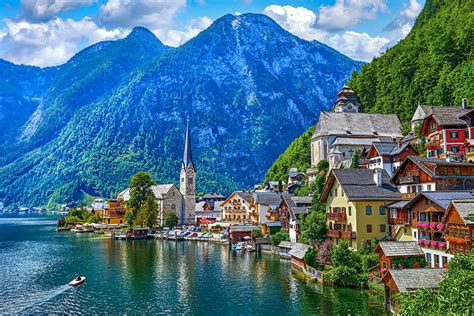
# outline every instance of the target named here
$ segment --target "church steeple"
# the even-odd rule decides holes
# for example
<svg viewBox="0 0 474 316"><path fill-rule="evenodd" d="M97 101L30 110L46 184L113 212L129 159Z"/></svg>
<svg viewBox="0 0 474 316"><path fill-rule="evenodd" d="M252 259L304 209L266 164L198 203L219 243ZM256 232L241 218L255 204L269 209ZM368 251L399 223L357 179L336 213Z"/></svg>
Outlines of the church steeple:
<svg viewBox="0 0 474 316"><path fill-rule="evenodd" d="M196 186L195 177L195 169L194 164L192 159L192 155L189 118L188 117L186 128L184 149L183 158L180 175L180 191L183 197L183 205L182 212L180 217L181 221L181 224L191 224L195 222L195 206L196 202L195 191Z"/></svg>
<svg viewBox="0 0 474 316"><path fill-rule="evenodd" d="M186 133L185 136L185 143L183 159L183 166L186 170L191 166L194 168L192 157L192 153L190 136L189 123L189 116L187 119Z"/></svg>

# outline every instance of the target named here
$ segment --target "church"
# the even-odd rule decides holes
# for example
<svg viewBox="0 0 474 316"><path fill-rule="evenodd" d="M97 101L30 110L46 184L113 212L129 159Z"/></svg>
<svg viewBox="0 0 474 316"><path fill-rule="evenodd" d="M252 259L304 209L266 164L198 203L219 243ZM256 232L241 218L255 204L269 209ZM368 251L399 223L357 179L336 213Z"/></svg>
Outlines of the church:
<svg viewBox="0 0 474 316"><path fill-rule="evenodd" d="M188 118L186 127L185 138L184 153L181 165L179 190L175 184L161 184L153 185L151 189L156 199L159 208L157 225L164 226L164 214L169 211L175 211L178 217L178 222L180 225L187 224L194 224L195 220L195 207L196 203L195 184L195 168L192 157L192 152L190 136L189 120ZM117 198L126 201L130 199L130 189L128 188L120 193Z"/></svg>

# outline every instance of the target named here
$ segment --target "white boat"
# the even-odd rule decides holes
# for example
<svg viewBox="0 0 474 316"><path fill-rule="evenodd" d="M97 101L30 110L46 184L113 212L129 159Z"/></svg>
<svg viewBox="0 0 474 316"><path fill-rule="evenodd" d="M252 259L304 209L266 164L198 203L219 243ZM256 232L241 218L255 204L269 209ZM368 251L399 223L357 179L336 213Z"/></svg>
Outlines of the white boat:
<svg viewBox="0 0 474 316"><path fill-rule="evenodd" d="M69 281L69 286L77 286L81 284L85 281L86 278L83 276L82 276L75 278L75 279L70 282Z"/></svg>

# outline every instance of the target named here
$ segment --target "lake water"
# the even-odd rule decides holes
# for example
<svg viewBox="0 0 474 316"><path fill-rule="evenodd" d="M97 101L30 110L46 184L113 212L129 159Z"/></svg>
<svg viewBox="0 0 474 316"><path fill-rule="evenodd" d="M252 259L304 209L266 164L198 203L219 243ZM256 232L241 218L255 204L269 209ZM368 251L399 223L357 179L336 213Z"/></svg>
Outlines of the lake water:
<svg viewBox="0 0 474 316"><path fill-rule="evenodd" d="M253 253L233 253L225 246L202 242L149 240L133 241L114 241L91 234L60 233L55 231L55 217L0 217L0 313L78 313L95 314L99 313L198 314L226 315L231 314L262 314L285 315L313 314L326 315L350 315L383 314L382 301L364 291L340 288L324 287L307 280L292 271L290 263L273 256ZM71 288L66 284L77 274L86 276L86 283L78 288Z"/></svg>

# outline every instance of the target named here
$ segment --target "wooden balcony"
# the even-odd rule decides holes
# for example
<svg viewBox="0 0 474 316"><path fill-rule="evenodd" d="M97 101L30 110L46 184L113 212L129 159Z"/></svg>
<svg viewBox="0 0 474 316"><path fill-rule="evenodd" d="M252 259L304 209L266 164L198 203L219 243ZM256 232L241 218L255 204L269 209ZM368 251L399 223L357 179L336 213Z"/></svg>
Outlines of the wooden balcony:
<svg viewBox="0 0 474 316"><path fill-rule="evenodd" d="M327 220L336 221L346 221L346 213L342 212L329 212L331 213L327 213L326 216Z"/></svg>
<svg viewBox="0 0 474 316"><path fill-rule="evenodd" d="M328 230L327 235L329 236L327 237L340 238L341 234L340 236L340 231L336 230Z"/></svg>
<svg viewBox="0 0 474 316"><path fill-rule="evenodd" d="M412 175L414 176L410 176L400 177L399 182L401 184L418 183L420 182L420 176L418 175Z"/></svg>
<svg viewBox="0 0 474 316"><path fill-rule="evenodd" d="M403 226L410 225L410 223L408 219L400 218L389 218L389 224L392 225L399 225Z"/></svg>
<svg viewBox="0 0 474 316"><path fill-rule="evenodd" d="M429 140L431 141L426 142L425 147L426 149L431 150L435 150L441 146L441 144L439 140Z"/></svg>
<svg viewBox="0 0 474 316"><path fill-rule="evenodd" d="M346 231L341 231L341 237L347 239L356 239L356 232Z"/></svg>

